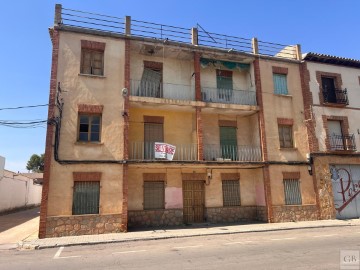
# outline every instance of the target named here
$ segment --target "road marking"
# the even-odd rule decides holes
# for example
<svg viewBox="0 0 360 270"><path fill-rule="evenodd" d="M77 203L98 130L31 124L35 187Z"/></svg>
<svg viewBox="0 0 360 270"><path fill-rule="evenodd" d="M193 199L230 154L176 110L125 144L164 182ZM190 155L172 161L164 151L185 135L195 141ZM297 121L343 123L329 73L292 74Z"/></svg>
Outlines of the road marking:
<svg viewBox="0 0 360 270"><path fill-rule="evenodd" d="M61 254L64 249L64 247L60 247L59 249L54 256L53 259L62 259L73 258L77 258L82 256L70 256L60 257Z"/></svg>
<svg viewBox="0 0 360 270"><path fill-rule="evenodd" d="M328 235L322 235L312 236L315 238L324 237L328 237L335 236L338 234L332 234Z"/></svg>
<svg viewBox="0 0 360 270"><path fill-rule="evenodd" d="M243 241L241 242L233 242L223 244L225 245L229 245L242 244L247 243L251 243L254 241Z"/></svg>
<svg viewBox="0 0 360 270"><path fill-rule="evenodd" d="M114 252L111 254L124 254L133 253L144 252L148 250L131 250L133 251L128 251Z"/></svg>
<svg viewBox="0 0 360 270"><path fill-rule="evenodd" d="M291 238L279 238L269 239L274 241L289 240L293 240L297 238L293 237Z"/></svg>
<svg viewBox="0 0 360 270"><path fill-rule="evenodd" d="M194 248L201 247L204 245L197 245L195 246L190 246L176 247L172 247L175 249L179 249Z"/></svg>

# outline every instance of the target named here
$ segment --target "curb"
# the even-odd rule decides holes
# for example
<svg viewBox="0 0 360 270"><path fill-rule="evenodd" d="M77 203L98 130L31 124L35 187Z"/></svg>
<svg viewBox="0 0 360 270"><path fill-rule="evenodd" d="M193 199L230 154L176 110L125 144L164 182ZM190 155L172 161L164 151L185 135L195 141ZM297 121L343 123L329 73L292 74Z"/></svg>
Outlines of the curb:
<svg viewBox="0 0 360 270"><path fill-rule="evenodd" d="M18 249L25 250L35 250L46 249L50 248L63 247L87 245L96 245L105 244L122 243L129 242L146 241L157 240L170 239L183 238L205 236L222 235L226 235L246 233L256 233L263 232L282 231L303 229L308 229L336 227L343 227L360 226L360 224L353 224L339 224L315 226L302 227L284 228L262 229L256 229L248 231L223 231L215 232L195 233L184 235L168 235L149 237L148 236L141 238L120 239L104 240L100 241L88 242L68 243L44 245L39 244L35 244L24 242L18 242Z"/></svg>

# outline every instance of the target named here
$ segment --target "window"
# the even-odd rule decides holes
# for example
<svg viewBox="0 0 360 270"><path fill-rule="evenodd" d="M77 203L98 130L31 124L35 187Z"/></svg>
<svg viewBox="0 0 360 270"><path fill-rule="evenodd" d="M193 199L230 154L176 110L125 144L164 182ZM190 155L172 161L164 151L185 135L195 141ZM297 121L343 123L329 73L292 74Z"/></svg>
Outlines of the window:
<svg viewBox="0 0 360 270"><path fill-rule="evenodd" d="M145 121L150 121L144 123L144 158L147 159L154 159L155 155L154 148L155 142L163 142L164 140L163 127L163 118L161 117L151 117L144 116Z"/></svg>
<svg viewBox="0 0 360 270"><path fill-rule="evenodd" d="M217 82L218 96L221 101L230 101L233 93L233 86L232 71L218 70L216 70L217 80Z"/></svg>
<svg viewBox="0 0 360 270"><path fill-rule="evenodd" d="M162 63L146 61L144 63L144 68L142 76L138 90L138 95L140 96L151 97L161 98L163 97L162 80Z"/></svg>
<svg viewBox="0 0 360 270"><path fill-rule="evenodd" d="M300 180L298 179L284 179L283 184L284 182L285 205L301 205L302 203L301 193L300 188Z"/></svg>
<svg viewBox="0 0 360 270"><path fill-rule="evenodd" d="M237 128L235 127L224 126L220 126L220 146L221 148L222 158L234 160L237 160Z"/></svg>
<svg viewBox="0 0 360 270"><path fill-rule="evenodd" d="M223 206L240 206L240 188L239 181L237 180L224 180L222 181L223 201Z"/></svg>
<svg viewBox="0 0 360 270"><path fill-rule="evenodd" d="M87 142L100 142L100 136L101 120L101 116L99 115L90 115L80 114L79 117L79 128L78 141Z"/></svg>
<svg viewBox="0 0 360 270"><path fill-rule="evenodd" d="M283 95L287 95L288 94L287 79L287 75L285 74L278 74L274 73L273 75L274 91L275 94Z"/></svg>
<svg viewBox="0 0 360 270"><path fill-rule="evenodd" d="M73 215L94 214L99 214L99 208L100 186L100 181L75 181L73 190L73 204L72 211Z"/></svg>
<svg viewBox="0 0 360 270"><path fill-rule="evenodd" d="M280 125L278 126L279 132L280 149L281 148L293 148L292 128L292 126L290 125Z"/></svg>
<svg viewBox="0 0 360 270"><path fill-rule="evenodd" d="M165 199L164 201L165 193L165 188L164 181L145 181L144 184L144 210L157 209L164 209L165 207Z"/></svg>
<svg viewBox="0 0 360 270"><path fill-rule="evenodd" d="M86 74L97 75L101 76L104 75L104 69L103 71L104 61L104 51L100 51L87 49L82 48L81 61L81 74Z"/></svg>

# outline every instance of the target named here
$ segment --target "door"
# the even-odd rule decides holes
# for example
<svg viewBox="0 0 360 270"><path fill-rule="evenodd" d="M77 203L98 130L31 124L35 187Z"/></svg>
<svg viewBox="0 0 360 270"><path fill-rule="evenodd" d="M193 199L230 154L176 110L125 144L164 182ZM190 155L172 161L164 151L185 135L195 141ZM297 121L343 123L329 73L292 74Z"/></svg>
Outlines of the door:
<svg viewBox="0 0 360 270"><path fill-rule="evenodd" d="M341 219L360 218L360 165L334 165L330 167L332 183L334 202L336 213L336 218Z"/></svg>
<svg viewBox="0 0 360 270"><path fill-rule="evenodd" d="M337 102L335 89L335 85L334 78L322 77L322 85L324 97L325 101L331 103L335 103Z"/></svg>
<svg viewBox="0 0 360 270"><path fill-rule="evenodd" d="M230 159L234 161L237 160L237 131L236 127L220 127L220 143L222 158L226 159Z"/></svg>
<svg viewBox="0 0 360 270"><path fill-rule="evenodd" d="M204 181L183 181L183 211L184 223L187 224L196 223L200 223L204 221Z"/></svg>
<svg viewBox="0 0 360 270"><path fill-rule="evenodd" d="M344 143L341 125L341 121L332 120L328 120L327 122L328 124L329 135L331 150L344 150Z"/></svg>
<svg viewBox="0 0 360 270"><path fill-rule="evenodd" d="M144 123L144 159L154 159L155 154L154 150L154 146L155 142L162 142L164 141L163 130L163 124L161 123Z"/></svg>

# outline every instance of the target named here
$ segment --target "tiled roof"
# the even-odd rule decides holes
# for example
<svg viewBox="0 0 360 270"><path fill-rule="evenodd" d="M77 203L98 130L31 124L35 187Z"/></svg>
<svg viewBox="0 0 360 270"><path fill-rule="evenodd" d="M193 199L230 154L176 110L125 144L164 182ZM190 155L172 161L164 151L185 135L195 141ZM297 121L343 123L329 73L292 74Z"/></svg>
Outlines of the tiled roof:
<svg viewBox="0 0 360 270"><path fill-rule="evenodd" d="M327 64L331 64L345 66L360 68L360 60L335 56L310 52L303 55L303 60Z"/></svg>

